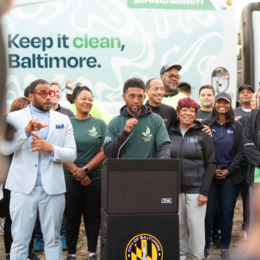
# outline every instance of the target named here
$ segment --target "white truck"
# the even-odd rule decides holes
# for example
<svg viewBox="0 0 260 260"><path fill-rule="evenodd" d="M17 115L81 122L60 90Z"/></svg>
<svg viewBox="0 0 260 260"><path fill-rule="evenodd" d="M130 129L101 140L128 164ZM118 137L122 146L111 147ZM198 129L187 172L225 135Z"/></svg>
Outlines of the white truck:
<svg viewBox="0 0 260 260"><path fill-rule="evenodd" d="M57 79L63 87L67 80L74 79L82 82L93 90L94 97L102 103L113 115L117 115L119 110L123 103L121 95L124 82L131 77L139 77L146 81L150 78L159 78L162 65L168 63L174 63L183 65L181 72L182 80L190 83L193 91L191 97L198 101L198 89L205 84L212 84L217 92L225 91L231 94L235 105L237 80L236 41L235 32L234 7L231 1L221 0L109 0L105 1L97 0L90 1L82 0L55 0L51 1L27 0L15 0L12 10L1 20L4 27L4 36L7 53L8 73L8 106L16 98L23 95L23 91L33 80L41 78L49 81ZM67 105L64 94L62 98L62 105Z"/></svg>

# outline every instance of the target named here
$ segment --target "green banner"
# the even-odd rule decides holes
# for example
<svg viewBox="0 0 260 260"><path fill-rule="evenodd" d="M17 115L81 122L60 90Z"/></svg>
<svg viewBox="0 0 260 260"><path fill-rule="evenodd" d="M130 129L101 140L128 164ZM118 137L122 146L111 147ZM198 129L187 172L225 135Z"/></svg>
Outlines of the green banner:
<svg viewBox="0 0 260 260"><path fill-rule="evenodd" d="M141 9L139 8L152 9L174 9L195 10L216 10L210 0L127 0L128 6L130 8L134 8Z"/></svg>

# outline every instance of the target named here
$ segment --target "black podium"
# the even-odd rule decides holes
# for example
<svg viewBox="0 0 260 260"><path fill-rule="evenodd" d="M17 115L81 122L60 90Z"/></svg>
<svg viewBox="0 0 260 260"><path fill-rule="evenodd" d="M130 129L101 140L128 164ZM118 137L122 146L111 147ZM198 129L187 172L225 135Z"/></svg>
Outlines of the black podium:
<svg viewBox="0 0 260 260"><path fill-rule="evenodd" d="M179 260L179 235L178 202L179 186L178 182L179 176L179 159L107 159L105 162L105 169L102 175L101 237L101 260Z"/></svg>

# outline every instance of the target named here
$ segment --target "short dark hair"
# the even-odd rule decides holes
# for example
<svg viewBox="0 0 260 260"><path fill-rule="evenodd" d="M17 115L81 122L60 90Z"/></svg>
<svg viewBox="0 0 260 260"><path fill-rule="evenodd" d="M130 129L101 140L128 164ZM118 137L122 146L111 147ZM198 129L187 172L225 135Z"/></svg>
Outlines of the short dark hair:
<svg viewBox="0 0 260 260"><path fill-rule="evenodd" d="M73 103L74 101L82 91L87 91L91 93L91 94L93 98L93 94L89 87L85 86L78 86L73 90L72 97Z"/></svg>
<svg viewBox="0 0 260 260"><path fill-rule="evenodd" d="M28 86L24 89L24 97L28 97L29 95L29 89L30 85Z"/></svg>
<svg viewBox="0 0 260 260"><path fill-rule="evenodd" d="M34 81L30 84L29 89L29 93L35 92L34 91L37 85L42 84L46 84L50 85L49 82L45 81L47 80L41 79L39 79Z"/></svg>
<svg viewBox="0 0 260 260"><path fill-rule="evenodd" d="M153 80L157 80L162 81L160 79L156 78L153 78L149 79L146 83L146 89L149 90L150 88L151 83Z"/></svg>
<svg viewBox="0 0 260 260"><path fill-rule="evenodd" d="M139 88L143 90L145 93L145 85L144 81L139 78L136 78L135 77L128 79L124 84L123 91L124 95L126 93L127 89L132 87L133 88Z"/></svg>
<svg viewBox="0 0 260 260"><path fill-rule="evenodd" d="M191 92L191 88L187 85L186 84L183 84L177 88L181 91L184 91L188 93L189 92Z"/></svg>
<svg viewBox="0 0 260 260"><path fill-rule="evenodd" d="M201 92L201 90L206 89L211 89L215 97L215 90L213 86L211 85L205 85L201 86L201 88L199 90L199 96Z"/></svg>

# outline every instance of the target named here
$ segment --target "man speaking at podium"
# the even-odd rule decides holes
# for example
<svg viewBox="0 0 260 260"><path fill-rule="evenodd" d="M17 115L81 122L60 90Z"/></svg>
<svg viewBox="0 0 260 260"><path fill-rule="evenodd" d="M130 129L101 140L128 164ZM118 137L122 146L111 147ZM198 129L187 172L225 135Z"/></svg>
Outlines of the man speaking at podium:
<svg viewBox="0 0 260 260"><path fill-rule="evenodd" d="M170 141L164 122L160 116L152 112L150 107L143 105L143 101L146 99L145 90L145 84L140 78L131 78L126 81L123 88L123 98L126 103L126 105L121 108L120 115L111 120L108 127L104 144L104 153L107 158L157 158L166 159L170 158Z"/></svg>

